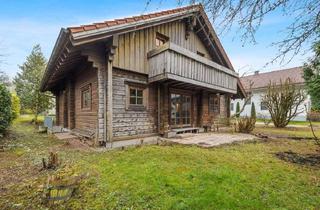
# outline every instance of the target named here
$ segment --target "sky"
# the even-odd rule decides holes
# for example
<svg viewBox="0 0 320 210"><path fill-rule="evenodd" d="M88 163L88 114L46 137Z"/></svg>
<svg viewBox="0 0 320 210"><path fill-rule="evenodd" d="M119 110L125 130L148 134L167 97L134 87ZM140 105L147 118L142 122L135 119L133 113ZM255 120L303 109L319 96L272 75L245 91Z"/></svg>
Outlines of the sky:
<svg viewBox="0 0 320 210"><path fill-rule="evenodd" d="M20 71L18 66L22 64L30 53L34 45L40 44L45 57L49 58L55 42L62 27L74 26L118 18L124 17L173 8L179 6L176 0L152 0L150 5L146 9L146 0L88 0L84 1L78 0L30 0L26 1L22 0L0 0L0 54L4 54L3 61L0 65L0 70L4 71L12 78ZM230 31L222 34L218 32L220 40L232 63L239 75L248 74L258 70L263 72L293 67L302 65L311 56L311 52L305 53L297 56L289 63L276 63L265 66L277 53L277 47L272 47L270 43L280 40L284 37L283 27L291 20L276 13L265 18L255 37L257 43L243 43L240 39L237 32L237 26L233 27Z"/></svg>

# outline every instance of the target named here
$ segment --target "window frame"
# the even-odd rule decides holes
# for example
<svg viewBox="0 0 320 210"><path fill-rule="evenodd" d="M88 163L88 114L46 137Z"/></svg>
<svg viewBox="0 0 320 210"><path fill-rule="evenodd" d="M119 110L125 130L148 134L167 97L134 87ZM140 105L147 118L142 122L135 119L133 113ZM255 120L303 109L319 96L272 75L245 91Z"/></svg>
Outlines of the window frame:
<svg viewBox="0 0 320 210"><path fill-rule="evenodd" d="M210 93L208 102L209 104L209 111L212 113L216 114L220 114L220 95L218 94L211 94ZM215 103L216 101L217 103L217 104Z"/></svg>
<svg viewBox="0 0 320 210"><path fill-rule="evenodd" d="M260 101L260 110L263 111L267 111L268 109L266 105L262 105L265 104L263 101ZM264 110L263 108L264 106Z"/></svg>
<svg viewBox="0 0 320 210"><path fill-rule="evenodd" d="M138 83L125 82L125 87L126 91L125 95L126 99L126 110L141 111L143 111L147 109L148 105L148 90L147 85ZM142 98L142 104L131 104L130 99L131 98L130 91L132 89L137 89L142 91L142 97L139 98ZM137 92L136 93L137 95Z"/></svg>
<svg viewBox="0 0 320 210"><path fill-rule="evenodd" d="M234 111L234 103L232 101L230 104L230 111Z"/></svg>
<svg viewBox="0 0 320 210"><path fill-rule="evenodd" d="M91 83L89 84L87 84L80 88L80 92L81 104L81 110L88 111L90 111L92 108L92 90ZM88 92L89 96L89 99L88 106L85 107L84 104L84 93L87 92Z"/></svg>
<svg viewBox="0 0 320 210"><path fill-rule="evenodd" d="M162 46L163 45L167 42L169 41L169 37L165 35L158 32L156 32L155 42L155 46L158 47ZM159 40L159 44L157 43Z"/></svg>
<svg viewBox="0 0 320 210"><path fill-rule="evenodd" d="M129 86L129 106L143 106L144 99L143 96L143 88L135 86ZM133 97L131 94L131 90L134 90L135 91L135 95ZM131 103L131 101L132 97L135 101L135 103ZM141 91L141 96L138 96L138 91ZM138 103L138 99L141 99L141 103Z"/></svg>

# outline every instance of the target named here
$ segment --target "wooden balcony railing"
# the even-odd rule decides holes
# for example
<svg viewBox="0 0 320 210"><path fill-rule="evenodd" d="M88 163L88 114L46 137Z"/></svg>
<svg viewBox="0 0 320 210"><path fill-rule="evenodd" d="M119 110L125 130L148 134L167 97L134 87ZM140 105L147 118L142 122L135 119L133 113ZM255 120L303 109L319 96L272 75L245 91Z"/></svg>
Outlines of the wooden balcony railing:
<svg viewBox="0 0 320 210"><path fill-rule="evenodd" d="M169 79L187 83L219 91L235 94L237 91L237 82L238 74L232 70L229 69L188 50L175 44L169 42L149 52L148 51L149 72L149 82L161 81Z"/></svg>

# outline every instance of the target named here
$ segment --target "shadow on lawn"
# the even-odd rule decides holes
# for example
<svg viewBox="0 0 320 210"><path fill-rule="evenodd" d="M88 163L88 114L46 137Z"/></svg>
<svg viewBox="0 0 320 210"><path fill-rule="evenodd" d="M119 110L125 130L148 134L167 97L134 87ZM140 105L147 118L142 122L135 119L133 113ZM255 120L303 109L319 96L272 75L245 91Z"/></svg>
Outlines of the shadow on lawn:
<svg viewBox="0 0 320 210"><path fill-rule="evenodd" d="M287 151L285 152L281 152L275 153L276 157L282 160L293 163L301 165L314 166L320 166L320 154L299 154L291 151Z"/></svg>

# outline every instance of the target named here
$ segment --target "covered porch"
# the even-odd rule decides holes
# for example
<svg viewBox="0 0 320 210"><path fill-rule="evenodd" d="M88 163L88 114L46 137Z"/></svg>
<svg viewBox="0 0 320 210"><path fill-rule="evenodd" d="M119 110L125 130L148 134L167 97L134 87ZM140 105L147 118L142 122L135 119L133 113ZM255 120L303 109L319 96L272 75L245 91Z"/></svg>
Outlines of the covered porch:
<svg viewBox="0 0 320 210"><path fill-rule="evenodd" d="M156 83L158 87L158 125L159 133L169 137L175 133L187 131L194 132L202 131L207 126L220 118L228 118L230 113L229 107L230 101L230 97L237 94L238 90L237 88L238 74L232 70L210 60L173 43L168 42L148 52L149 72L149 83Z"/></svg>

